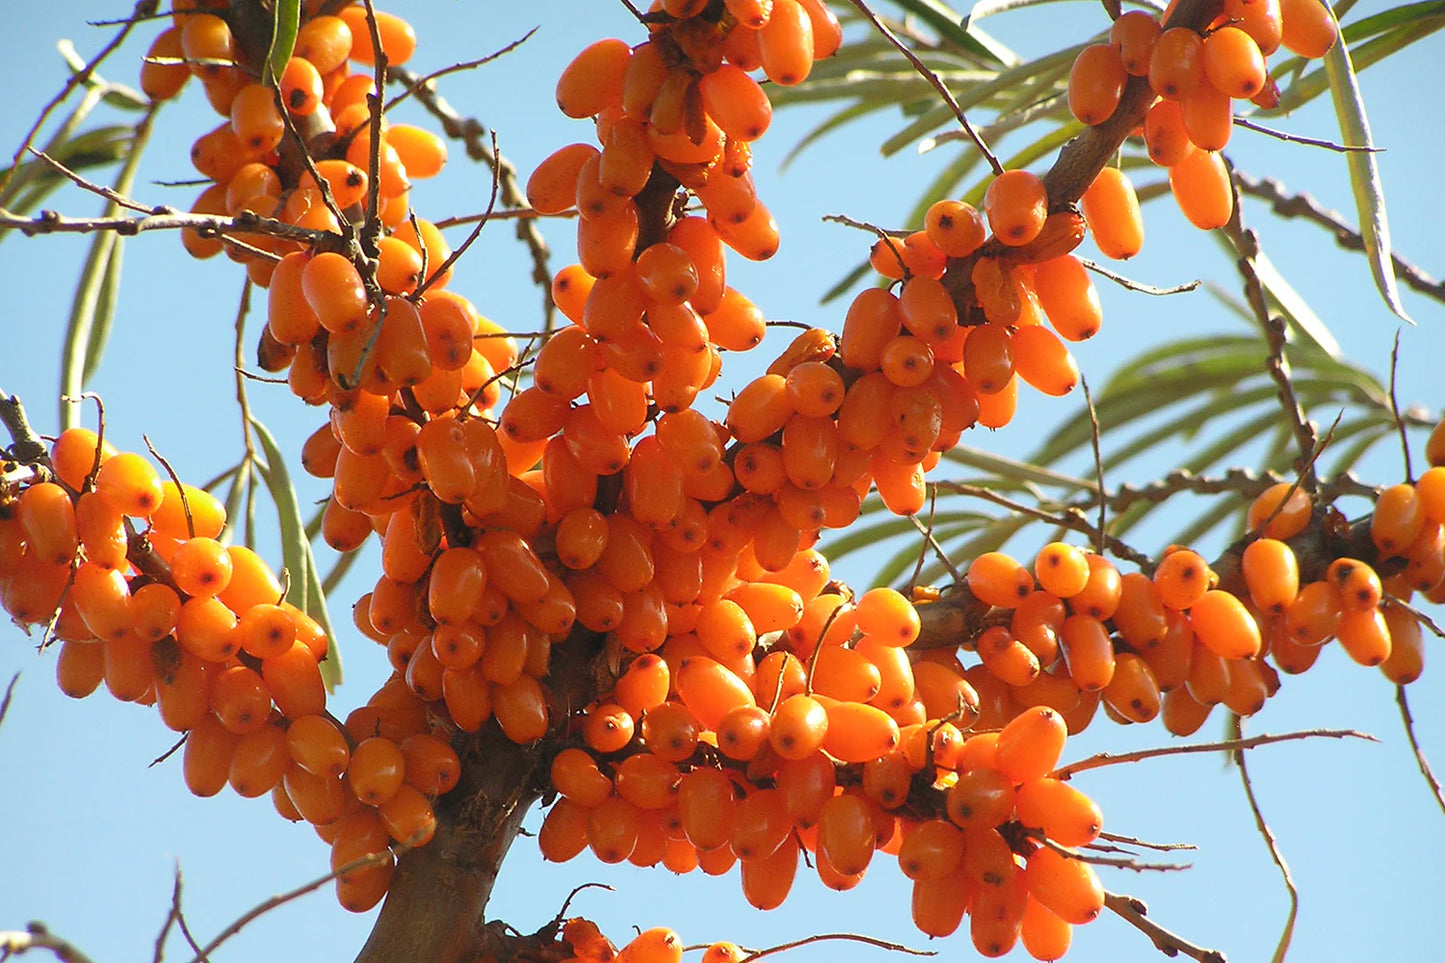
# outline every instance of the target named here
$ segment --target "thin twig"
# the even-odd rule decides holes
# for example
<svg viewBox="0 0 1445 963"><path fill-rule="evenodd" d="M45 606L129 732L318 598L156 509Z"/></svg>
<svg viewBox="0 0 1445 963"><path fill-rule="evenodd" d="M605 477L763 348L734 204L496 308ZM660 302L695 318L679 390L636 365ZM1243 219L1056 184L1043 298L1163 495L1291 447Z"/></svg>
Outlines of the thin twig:
<svg viewBox="0 0 1445 963"><path fill-rule="evenodd" d="M21 674L18 670L12 677L5 690L3 698L0 698L0 724L3 724L5 718L9 710L12 700L14 691Z"/></svg>
<svg viewBox="0 0 1445 963"><path fill-rule="evenodd" d="M1174 755L1246 750L1265 745L1311 738L1356 738L1379 743L1375 736L1356 730L1314 729L1290 732L1278 735L1264 734L1257 736L1213 742L1160 747L1121 753L1100 753L1056 769L1052 774L1056 779L1067 780L1080 772L1115 764L1136 762L1154 758Z"/></svg>
<svg viewBox="0 0 1445 963"><path fill-rule="evenodd" d="M1404 478L1405 482L1413 484L1414 480L1410 448L1405 426L1398 403L1396 390L1400 343L1400 329L1396 328L1390 359L1390 370L1388 394L1393 419L1401 442L1405 473Z"/></svg>
<svg viewBox="0 0 1445 963"><path fill-rule="evenodd" d="M63 963L92 963L91 958L67 941L50 933L44 925L38 922L30 922L25 931L0 931L0 961L7 959L12 955L19 955L31 950L48 950Z"/></svg>
<svg viewBox="0 0 1445 963"><path fill-rule="evenodd" d="M1087 519L1080 509L1070 506L1056 514L1012 500L987 488L962 482L950 481L940 481L932 483L941 490L989 501L1011 510L1093 538L1099 539L1099 529ZM1102 542L1114 556L1143 567L1153 567L1152 559L1115 536L1105 533Z"/></svg>
<svg viewBox="0 0 1445 963"><path fill-rule="evenodd" d="M434 272L423 264L423 280L409 298L414 301L419 301L428 289L454 265L477 239L488 222L498 200L500 184L500 172L493 166L490 193L487 208L464 241L454 249ZM490 133L493 155L499 155L496 130Z"/></svg>
<svg viewBox="0 0 1445 963"><path fill-rule="evenodd" d="M1271 178L1256 178L1242 172L1237 168L1233 171L1235 182L1242 193L1268 201L1274 214L1288 218L1300 218L1319 225L1332 233L1338 246L1351 251L1363 252L1365 248L1364 237L1336 212L1320 205L1307 193L1289 194L1282 182ZM1391 258L1396 276L1414 290L1440 301L1445 301L1445 281L1437 280L1410 262L1392 252Z"/></svg>
<svg viewBox="0 0 1445 963"><path fill-rule="evenodd" d="M268 912L308 894L336 879L354 871L381 865L392 858L394 851L385 850L360 857L327 874L286 892L267 898L236 919L207 944L199 950L189 963L205 963L208 956L247 925Z"/></svg>
<svg viewBox="0 0 1445 963"><path fill-rule="evenodd" d="M123 43L137 22L155 13L159 0L138 0L133 9L132 16L121 23L121 28L107 43L82 69L71 74L61 89L42 109L11 159L9 171L0 180L0 192L6 187L15 171L20 170L20 160L32 145L39 131L53 110L68 97L70 93L78 87L89 84L98 66Z"/></svg>
<svg viewBox="0 0 1445 963"><path fill-rule="evenodd" d="M1197 845L1188 843L1169 843L1165 844L1149 842L1135 837L1103 831L1098 833L1098 838L1121 844L1141 847L1161 851L1197 850Z"/></svg>
<svg viewBox="0 0 1445 963"><path fill-rule="evenodd" d="M1258 830L1266 844L1272 859L1281 873L1289 895L1290 906L1285 925L1272 958L1272 963L1282 963L1290 945L1299 908L1299 894L1288 865L1262 812L1249 775L1243 750L1237 749L1232 752L1232 759L1239 769L1247 800ZM1232 714L1230 724L1231 729L1236 739L1243 739L1243 718L1237 714Z"/></svg>
<svg viewBox="0 0 1445 963"><path fill-rule="evenodd" d="M116 205L136 212L147 213L150 209L143 205L118 193L112 188L89 180L59 161L39 150L29 147L29 152L87 192L95 194Z"/></svg>
<svg viewBox="0 0 1445 963"><path fill-rule="evenodd" d="M340 237L330 232L300 227L245 211L229 217L181 212L168 206L162 205L151 209L149 213L134 217L123 216L80 218L64 216L54 211L44 210L33 218L22 216L0 207L0 228L17 229L27 236L60 233L93 233L110 230L124 236L134 236L145 231L190 229L205 237L224 236L229 243L244 246L229 235L234 232L259 234L282 239L299 241L328 251ZM250 248L274 259L276 255Z"/></svg>
<svg viewBox="0 0 1445 963"><path fill-rule="evenodd" d="M418 76L402 68L392 67L388 76L414 89L415 96L431 114L440 121L444 133L449 137L463 142L469 157L487 164L499 173L501 201L510 209L530 208L514 165L503 156L492 151L486 138L486 128L475 118L465 118L431 87L417 86ZM552 273L549 266L550 252L534 218L516 217L516 236L527 246L533 261L533 281L540 287L543 297L543 328L549 331L555 327L556 313L551 291Z"/></svg>
<svg viewBox="0 0 1445 963"><path fill-rule="evenodd" d="M1317 492L1318 482L1310 456L1317 446L1317 437L1295 393L1286 351L1287 333L1283 318L1270 313L1263 283L1254 264L1261 253L1257 235L1244 225L1238 187L1232 184L1233 207L1230 219L1223 229L1237 255L1236 266L1243 280L1245 298L1266 339L1269 351L1266 361L1267 372L1277 385L1280 404L1292 428L1299 452L1296 462L1299 476L1298 485L1313 497Z"/></svg>
<svg viewBox="0 0 1445 963"><path fill-rule="evenodd" d="M850 0L853 4L894 47L899 50L921 76L930 84L950 108L961 126L996 176L1004 172L1004 168L968 120L963 110L941 79L919 59L869 7L863 0Z"/></svg>
<svg viewBox="0 0 1445 963"><path fill-rule="evenodd" d="M1227 963L1225 955L1220 951L1201 947L1186 940L1152 921L1147 915L1147 906L1143 901L1131 896L1105 892L1105 905L1109 910L1146 935L1163 954L1172 958L1181 954L1201 963Z"/></svg>
<svg viewBox="0 0 1445 963"><path fill-rule="evenodd" d="M1433 772L1416 736L1413 717L1408 702L1405 685L1397 686L1396 702L1399 707L1406 734L1420 771L1441 809L1445 812L1445 795L1440 782Z"/></svg>
<svg viewBox="0 0 1445 963"><path fill-rule="evenodd" d="M1117 273L1090 259L1078 258L1084 267L1114 282L1131 291L1156 296L1168 296L1192 291L1202 286L1202 281L1198 279L1171 287L1163 288L1139 282Z"/></svg>
<svg viewBox="0 0 1445 963"><path fill-rule="evenodd" d="M164 762L184 746L188 738L188 733L181 735L175 743L168 749L149 763L146 768L151 768Z"/></svg>
<svg viewBox="0 0 1445 963"><path fill-rule="evenodd" d="M930 510L930 524L926 529L918 521L916 516L908 516L914 525L924 537L927 545L932 549L942 564L956 582L962 582L964 577L935 538L932 529L932 510ZM931 498L936 505L937 486L930 485ZM920 556L920 563L924 555L921 551ZM918 572L915 572L914 579L916 580Z"/></svg>
<svg viewBox="0 0 1445 963"><path fill-rule="evenodd" d="M502 220L539 219L546 218L570 220L579 217L579 212L574 208L554 214L544 214L532 208L510 208L468 215L462 215L445 218L433 222L433 226L442 229L471 224L483 219L495 221Z"/></svg>
<svg viewBox="0 0 1445 963"><path fill-rule="evenodd" d="M1137 872L1152 871L1161 871L1168 872L1188 870L1193 864L1165 863L1152 863L1142 862L1132 857L1120 858L1095 855L1064 846L1046 837L1041 832L1030 836L1047 848L1051 849L1067 858L1090 864L1132 870Z"/></svg>
<svg viewBox="0 0 1445 963"><path fill-rule="evenodd" d="M819 942L832 941L846 941L860 943L893 952L922 957L937 956L936 952L914 949L902 944L882 940L857 934L845 933L814 934L815 935L755 951L741 959L738 963L750 963L763 957Z"/></svg>
<svg viewBox="0 0 1445 963"><path fill-rule="evenodd" d="M1232 121L1237 126L1287 142L1322 148L1341 153L1359 152L1366 153L1384 152L1385 148L1370 146L1343 145L1329 140L1312 138L1280 131L1265 126L1241 116L1235 116Z"/></svg>
<svg viewBox="0 0 1445 963"><path fill-rule="evenodd" d="M524 35L492 53L477 59L450 65L407 83L405 90L388 101L383 108L383 113L389 111L422 88L435 89L433 82L441 77L460 72L475 69L501 57L519 47L530 39L540 28L535 26Z"/></svg>

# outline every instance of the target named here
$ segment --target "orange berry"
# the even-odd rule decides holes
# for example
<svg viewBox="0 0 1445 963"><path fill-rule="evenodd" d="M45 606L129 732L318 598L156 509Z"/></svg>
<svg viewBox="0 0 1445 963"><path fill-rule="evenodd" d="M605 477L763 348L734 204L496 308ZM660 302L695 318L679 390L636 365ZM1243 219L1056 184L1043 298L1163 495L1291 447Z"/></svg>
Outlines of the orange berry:
<svg viewBox="0 0 1445 963"><path fill-rule="evenodd" d="M1058 711L1046 706L1037 706L1023 711L1007 724L997 737L995 761L997 768L1017 784L1044 777L1056 767L1066 738L1065 722Z"/></svg>
<svg viewBox="0 0 1445 963"><path fill-rule="evenodd" d="M1197 149L1169 168L1170 187L1180 210L1195 227L1205 230L1221 227L1228 222L1233 210L1233 200L1228 169L1218 152Z"/></svg>
<svg viewBox="0 0 1445 963"><path fill-rule="evenodd" d="M1260 534L1270 538L1283 540L1290 538L1304 530L1312 515L1313 509L1309 495L1298 486L1282 481L1272 486L1257 496L1248 511L1247 524L1251 531L1261 530ZM1288 501L1283 501L1288 492Z"/></svg>
<svg viewBox="0 0 1445 963"><path fill-rule="evenodd" d="M1151 85L1159 96L1169 100L1182 100L1191 93L1203 77L1202 40L1197 32L1185 27L1174 27L1163 31L1155 43L1150 58L1148 74Z"/></svg>
<svg viewBox="0 0 1445 963"><path fill-rule="evenodd" d="M985 211L990 227L996 236L1007 245L1018 246L1029 243L1042 231L1048 212L1048 200L1046 191L1041 180L1029 171L1019 169L1004 171L992 180L985 194Z"/></svg>
<svg viewBox="0 0 1445 963"><path fill-rule="evenodd" d="M1132 76L1143 76L1147 74L1152 53L1161 33L1160 21L1149 13L1141 10L1127 11L1114 21L1109 34L1110 43L1119 53L1126 72Z"/></svg>
<svg viewBox="0 0 1445 963"><path fill-rule="evenodd" d="M1100 125L1112 115L1119 102L1128 76L1119 50L1109 44L1100 43L1087 46L1077 56L1071 68L1068 83L1068 100L1070 109L1076 119L1087 125Z"/></svg>
<svg viewBox="0 0 1445 963"><path fill-rule="evenodd" d="M1140 252L1143 241L1143 228L1138 199L1126 173L1116 167L1104 167L1080 199L1080 205L1096 244L1104 255L1113 259L1127 259Z"/></svg>
<svg viewBox="0 0 1445 963"><path fill-rule="evenodd" d="M1246 99L1254 96L1264 85L1266 71L1263 54L1252 36L1237 26L1226 26L1215 30L1204 39L1202 46L1202 57L1205 75L1214 86L1231 98Z"/></svg>
<svg viewBox="0 0 1445 963"><path fill-rule="evenodd" d="M1067 857L1053 849L1044 848L1034 852L1029 858L1024 875L1030 895L1065 921L1076 925L1092 921L1103 908L1104 892L1091 866L1085 862Z"/></svg>
<svg viewBox="0 0 1445 963"><path fill-rule="evenodd" d="M1212 590L1206 592L1189 608L1190 621L1198 637L1208 648L1226 659L1249 658L1259 653L1262 641L1258 624L1239 599L1224 591Z"/></svg>
<svg viewBox="0 0 1445 963"><path fill-rule="evenodd" d="M1318 0L1280 0L1281 43L1292 52L1309 59L1319 59L1332 48L1338 39L1339 28L1331 9Z"/></svg>

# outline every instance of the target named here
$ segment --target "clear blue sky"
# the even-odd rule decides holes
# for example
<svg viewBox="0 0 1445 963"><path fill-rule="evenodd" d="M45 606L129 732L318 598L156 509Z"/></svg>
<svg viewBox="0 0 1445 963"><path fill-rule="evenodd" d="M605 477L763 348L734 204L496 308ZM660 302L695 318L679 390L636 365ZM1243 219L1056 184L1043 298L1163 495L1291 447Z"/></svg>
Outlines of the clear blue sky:
<svg viewBox="0 0 1445 963"><path fill-rule="evenodd" d="M37 658L23 634L0 629L0 684L23 672L0 736L0 930L40 920L100 961L148 958L168 906L174 866L184 870L187 920L203 941L261 899L323 873L328 853L309 828L282 823L265 800L195 799L184 790L177 760L146 768L173 740L153 714L99 695L74 704L53 687L53 654ZM1421 781L1397 720L1392 687L1333 648L1248 724L1251 732L1348 726L1378 734L1382 743L1300 743L1263 749L1250 758L1257 791L1302 892L1293 960L1429 959L1438 954L1445 822ZM241 273L225 259L192 263L173 237L152 235L128 242L121 314L95 389L105 396L112 440L138 450L144 431L187 480L202 481L233 463L241 447L229 357ZM1077 783L1102 803L1109 829L1154 840L1198 843L1193 870L1172 875L1104 873L1106 887L1146 898L1159 922L1238 961L1268 958L1286 915L1285 891L1246 810L1237 774L1215 757L1190 757L1091 772ZM517 842L492 902L492 914L528 931L551 917L573 885L602 880L619 892L587 891L573 905L621 941L632 926L674 925L690 943L729 938L755 947L839 928L922 946L908 916L908 889L884 856L857 891L825 892L804 873L784 909L761 915L745 905L736 880L603 867L587 856L561 867L542 865L530 839ZM755 154L759 189L785 230L781 255L762 266L731 260L730 280L772 316L841 326L841 311L816 300L865 250L860 234L819 221L828 212L897 225L941 158L905 153L885 163L874 147L902 123L891 116L825 139L780 175L777 162L819 114L783 111ZM443 84L450 101L497 131L502 149L524 172L558 146L590 135L555 112L552 79L578 49L602 35L640 38L639 28L615 0L545 0L530 4L419 0L404 5L422 40L416 63L423 70L483 55L540 25L537 35L512 56ZM1441 276L1438 98L1444 76L1438 41L1429 41L1363 76L1399 251ZM53 427L59 344L85 240L9 238L0 257L0 386L24 398L39 431ZM1331 325L1352 359L1383 373L1397 323L1375 296L1363 259L1337 251L1317 229L1274 221L1255 207L1248 212L1272 257ZM77 1L17 5L0 37L0 141L7 156L65 74L51 42L67 35L88 55L109 35L82 22L124 16L128 2ZM1104 285L1105 330L1076 354L1094 384L1146 342L1236 329L1204 293L1159 302ZM215 959L348 960L364 940L372 915L349 916L325 890L257 921ZM454 286L500 323L531 331L540 319L524 250L499 226L459 268ZM1233 267L1165 201L1146 210L1148 243L1129 273L1157 285L1204 277L1235 286ZM1252 174L1273 174L1344 212L1353 209L1341 156L1239 133L1231 153ZM137 193L144 202L188 204L191 196L152 183L191 177L189 142L217 122L194 89L180 106L163 110ZM1445 308L1406 292L1419 327L1402 329L1401 397L1439 410ZM1098 5L1079 3L999 16L988 27L1027 54L1052 51L1107 25ZM349 677L335 699L343 711L362 702L384 677L384 658L347 625L350 602L375 577L375 559L363 559L332 602ZM416 191L416 209L431 218L483 209L490 178L456 153L444 176ZM1128 963L1159 958L1146 938L1109 916L1077 931L1072 960ZM1018 457L1080 401L1030 398L1010 428L971 443ZM258 413L293 452L322 419L279 388L251 387ZM1434 663L1412 691L1421 741L1445 769L1445 682ZM1067 750L1070 757L1168 742L1160 725L1122 729L1101 721ZM1327 102L1317 102L1282 124L1294 132L1327 137L1336 131ZM132 83L149 31L102 70L107 77ZM1364 472L1381 483L1399 478L1398 454L1385 446ZM71 214L95 212L97 199L67 191L48 204ZM568 262L569 225L544 225L558 267ZM932 948L953 957L973 954L965 933ZM845 574L862 587L876 559L854 558ZM1430 659L1440 662L1440 640L1429 639ZM308 478L303 500L322 493ZM1365 1L1354 17L1384 8Z"/></svg>

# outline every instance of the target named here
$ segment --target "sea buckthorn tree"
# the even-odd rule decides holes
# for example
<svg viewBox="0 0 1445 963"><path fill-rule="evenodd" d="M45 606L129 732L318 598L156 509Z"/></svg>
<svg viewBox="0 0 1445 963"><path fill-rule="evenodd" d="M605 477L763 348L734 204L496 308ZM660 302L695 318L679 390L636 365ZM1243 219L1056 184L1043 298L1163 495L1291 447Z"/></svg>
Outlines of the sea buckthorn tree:
<svg viewBox="0 0 1445 963"><path fill-rule="evenodd" d="M564 892L543 907L510 868L526 849L588 881L602 863L721 881L755 910L817 904L794 936L911 951L830 920L823 888L846 892L882 876L909 896L898 933L956 940L959 952L1055 961L1107 908L1130 952L1214 960L1263 948L1220 944L1210 926L1237 914L1228 865L1190 928L1148 911L1119 873L1149 873L1148 896L1164 899L1182 866L1084 775L1108 767L1132 801L1168 795L1157 758L1220 753L1243 779L1243 805L1290 894L1277 960L1295 943L1300 898L1251 777L1247 751L1278 742L1370 739L1307 687L1328 671L1330 705L1396 701L1403 724L1387 738L1414 800L1334 830L1359 834L1407 811L1400 842L1433 866L1445 802L1423 748L1439 745L1439 699L1408 701L1440 630L1431 614L1445 596L1445 433L1431 370L1445 288L1391 246L1382 171L1419 141L1373 139L1358 74L1405 56L1445 21L1433 2L1362 13L1312 0L1178 0L1048 19L1001 2L956 11L934 0L704 0L538 5L539 35L500 36L500 11L454 8L436 20L353 0L141 0L86 55L62 44L70 75L11 135L14 157L0 178L0 241L63 252L24 286L55 291L61 262L81 271L75 289L7 322L0 378L0 589L10 650L37 656L71 700L105 691L173 743L160 774L204 801L258 800L312 846L319 882L262 904L202 945L182 909L180 875L155 950L211 959L241 926L324 884L346 912L374 915L357 960L677 963L687 951L714 963L764 956L746 919L691 946L670 926L683 907L639 905L609 935ZM790 202L773 169L827 151L830 257L788 262ZM517 165L478 119L503 102L570 121ZM1340 214L1249 167L1306 155L1350 185L1351 214ZM1373 329L1312 307L1281 269L1328 257ZM13 699L43 700L45 725L69 739L68 704L28 687L29 668L0 701L0 738L25 740L42 715L5 719ZM1428 926L1428 873L1391 865L1368 889ZM59 930L0 932L4 951L90 959ZM466 22L465 60L432 59L427 25ZM554 70L528 60L554 29L595 23L610 29L560 44ZM1144 242L1171 221L1218 242L1224 259L1197 259L1188 241ZM122 264L139 247L166 273L136 290ZM227 385L227 410L194 399L190 378ZM61 349L56 383L36 381L41 343ZM1188 838L1222 813L1197 812L1163 824ZM1255 732L1292 702L1305 727ZM1327 770L1338 741L1293 748ZM1427 197L1404 220L1433 221Z"/></svg>

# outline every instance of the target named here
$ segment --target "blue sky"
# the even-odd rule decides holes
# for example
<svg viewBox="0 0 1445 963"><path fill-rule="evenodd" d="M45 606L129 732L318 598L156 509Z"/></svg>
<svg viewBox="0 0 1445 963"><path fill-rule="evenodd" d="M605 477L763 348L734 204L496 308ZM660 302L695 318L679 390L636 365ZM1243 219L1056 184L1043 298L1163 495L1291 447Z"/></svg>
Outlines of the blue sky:
<svg viewBox="0 0 1445 963"><path fill-rule="evenodd" d="M328 851L307 827L282 823L265 800L195 799L184 790L177 760L146 768L172 741L153 714L99 695L75 704L53 687L53 654L37 656L21 632L0 628L0 683L22 672L0 739L0 930L39 919L100 961L148 957L167 910L175 866L184 871L186 917L202 941L260 900L323 873ZM1365 729L1381 743L1319 741L1264 748L1250 758L1256 790L1302 893L1293 959L1425 959L1437 953L1445 827L1403 739L1390 685L1333 647L1247 726L1253 732L1322 727ZM241 272L223 258L193 263L172 236L151 235L127 242L120 316L94 388L106 398L110 438L134 451L145 433L186 479L199 482L232 465L241 447L230 355ZM1198 843L1191 871L1166 875L1105 873L1105 886L1145 898L1159 922L1236 960L1268 958L1286 915L1286 894L1244 803L1237 773L1215 757L1188 757L1095 771L1077 782L1102 804L1108 828L1147 839ZM621 941L632 926L673 925L689 943L725 939L758 946L841 928L919 946L902 877L882 856L857 891L834 895L803 874L783 909L759 914L743 902L735 874L725 879L603 867L587 856L561 867L541 864L532 841L518 839L494 897L491 913L529 931L550 917L574 885L601 880L618 892L587 891L573 905ZM866 238L820 219L831 212L896 225L942 160L936 155L879 158L876 145L903 123L887 115L821 140L781 174L778 161L821 114L782 110L754 154L759 191L784 227L781 254L762 266L731 259L729 281L775 317L841 327L841 308L817 306L818 296L863 255ZM598 36L641 37L625 8L610 0L543 0L529 5L416 0L405 7L421 39L416 64L422 71L482 55L541 27L521 50L443 85L452 104L497 131L501 149L524 173L558 146L590 136L585 125L560 117L552 101L552 79L576 51ZM1399 252L1440 277L1439 217L1445 195L1438 178L1439 43L1429 41L1362 75ZM21 396L42 433L53 426L60 338L87 243L82 238L7 239L1 259L0 386ZM1384 375L1397 322L1375 295L1364 259L1338 250L1315 227L1277 221L1253 204L1247 212L1271 256L1333 329L1350 359ZM88 56L109 34L82 21L124 16L129 3L77 1L20 7L0 39L0 139L7 155L65 75L51 41L66 35ZM1105 329L1075 355L1094 384L1147 342L1239 329L1203 292L1161 301L1101 284ZM347 915L324 890L253 923L215 959L347 960L363 942L372 915ZM519 331L537 328L539 293L527 280L529 259L506 227L489 228L453 283L490 317ZM1236 289L1232 264L1164 200L1146 208L1147 246L1128 273L1160 286L1204 276ZM1238 132L1230 153L1252 174L1270 174L1356 219L1341 156ZM192 189L166 189L153 182L190 178L189 142L216 123L196 89L162 113L135 193L147 203L189 204ZM1400 397L1439 413L1445 307L1406 292L1417 327L1401 329ZM1108 23L1097 4L1074 3L998 16L987 27L1035 56L1069 44ZM332 601L349 678L335 698L342 711L362 702L385 676L383 653L348 627L349 605L376 573L375 558L363 558ZM484 209L490 177L455 151L449 169L414 195L419 214L434 218ZM1008 429L969 442L1017 458L1082 402L1029 397ZM1155 960L1149 941L1111 917L1078 930L1071 960ZM281 389L256 384L249 392L259 416L293 452L322 419ZM1421 741L1445 767L1445 687L1434 665L1411 691ZM1124 729L1101 721L1066 749L1067 758L1168 742L1160 725ZM1337 130L1326 98L1276 125L1327 138ZM132 83L150 31L102 68L106 77ZM1399 480L1399 453L1385 445L1360 470L1371 481ZM569 262L569 224L544 224L556 268ZM64 191L47 204L74 215L96 211L97 198ZM862 588L879 560L855 555L841 570ZM972 953L965 934L928 948L950 955ZM747 360L725 370L723 384L736 389L750 373ZM1133 467L1135 482L1167 469L1158 462ZM769 338L751 363L765 363L781 346ZM323 491L304 479L303 504ZM1384 8L1366 1L1352 17Z"/></svg>

